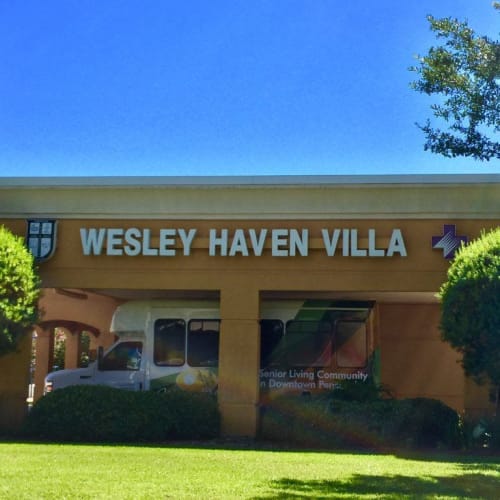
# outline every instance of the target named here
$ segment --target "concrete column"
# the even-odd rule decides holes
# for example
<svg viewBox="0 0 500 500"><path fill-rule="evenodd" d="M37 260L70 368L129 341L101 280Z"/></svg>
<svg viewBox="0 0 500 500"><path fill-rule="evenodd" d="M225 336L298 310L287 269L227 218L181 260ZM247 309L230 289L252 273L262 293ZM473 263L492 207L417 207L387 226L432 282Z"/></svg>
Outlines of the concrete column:
<svg viewBox="0 0 500 500"><path fill-rule="evenodd" d="M246 288L241 285L222 289L220 299L221 319L218 398L222 417L222 433L227 436L256 437L258 422L260 337L259 318L259 293L257 289Z"/></svg>
<svg viewBox="0 0 500 500"><path fill-rule="evenodd" d="M44 379L51 367L53 359L54 333L52 329L46 330L36 326L37 339L36 337L36 360L34 380L35 386L34 399L35 401L43 395L44 383Z"/></svg>
<svg viewBox="0 0 500 500"><path fill-rule="evenodd" d="M64 329L66 335L65 346L65 369L74 369L79 367L81 352L80 338L81 334L80 330L74 331L69 331L68 329Z"/></svg>

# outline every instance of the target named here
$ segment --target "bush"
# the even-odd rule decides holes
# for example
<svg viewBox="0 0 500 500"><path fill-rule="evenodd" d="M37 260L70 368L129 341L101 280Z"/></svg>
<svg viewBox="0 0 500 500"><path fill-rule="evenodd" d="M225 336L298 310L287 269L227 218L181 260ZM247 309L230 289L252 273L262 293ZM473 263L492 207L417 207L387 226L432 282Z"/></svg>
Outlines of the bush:
<svg viewBox="0 0 500 500"><path fill-rule="evenodd" d="M220 418L215 397L205 394L192 394L175 389L162 393L149 391L139 392L128 391L102 386L81 385L57 390L45 396L36 402L25 421L23 431L25 436L60 441L105 442L162 441L172 439L196 439L217 437L219 433Z"/></svg>
<svg viewBox="0 0 500 500"><path fill-rule="evenodd" d="M172 420L171 437L177 439L201 439L218 437L220 429L220 416L215 396L207 393L193 393L176 389L171 389L161 395L165 405L171 410Z"/></svg>
<svg viewBox="0 0 500 500"><path fill-rule="evenodd" d="M362 402L375 401L391 396L390 390L386 386L376 383L373 377L368 377L367 381L351 380L343 381L340 387L330 394L335 400L354 401Z"/></svg>
<svg viewBox="0 0 500 500"><path fill-rule="evenodd" d="M15 351L22 337L28 333L30 326L36 323L39 315L38 308L38 302L40 281L34 266L34 260L32 255L25 245L23 239L13 234L0 224L0 356Z"/></svg>
<svg viewBox="0 0 500 500"><path fill-rule="evenodd" d="M440 401L432 399L421 398L402 400L400 404L403 405L403 418L399 432L400 436L410 442L413 447L429 447L434 448L442 446L449 448L459 448L463 443L463 439L459 415L452 409Z"/></svg>
<svg viewBox="0 0 500 500"><path fill-rule="evenodd" d="M371 404L369 409L367 404L356 401L334 401L323 396L295 396L289 395L278 398L269 406L264 409L261 422L261 436L272 441L281 441L304 446L334 448L372 448L380 445L380 440L373 428L374 417L375 403Z"/></svg>
<svg viewBox="0 0 500 500"><path fill-rule="evenodd" d="M475 449L486 449L492 451L496 451L500 450L500 418L496 417L490 417L486 416L475 420L467 419L464 423L466 444L468 448Z"/></svg>
<svg viewBox="0 0 500 500"><path fill-rule="evenodd" d="M456 449L462 445L461 423L457 413L439 401L425 398L400 400L392 399L381 399L364 402L353 400L337 399L331 396L288 396L279 397L263 410L261 424L261 436L266 439L291 442L299 445L344 448L378 449L386 447L397 448L443 448Z"/></svg>

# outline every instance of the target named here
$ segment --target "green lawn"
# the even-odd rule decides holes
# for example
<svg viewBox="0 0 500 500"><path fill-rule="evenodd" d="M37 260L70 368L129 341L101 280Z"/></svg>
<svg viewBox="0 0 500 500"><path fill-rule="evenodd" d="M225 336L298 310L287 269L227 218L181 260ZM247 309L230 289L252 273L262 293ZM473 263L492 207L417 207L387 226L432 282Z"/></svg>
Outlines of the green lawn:
<svg viewBox="0 0 500 500"><path fill-rule="evenodd" d="M314 451L281 451L169 446L161 447L8 443L0 443L0 498L14 499L155 498L237 499L334 498L500 498L500 457L424 456L409 458L379 454L334 453Z"/></svg>

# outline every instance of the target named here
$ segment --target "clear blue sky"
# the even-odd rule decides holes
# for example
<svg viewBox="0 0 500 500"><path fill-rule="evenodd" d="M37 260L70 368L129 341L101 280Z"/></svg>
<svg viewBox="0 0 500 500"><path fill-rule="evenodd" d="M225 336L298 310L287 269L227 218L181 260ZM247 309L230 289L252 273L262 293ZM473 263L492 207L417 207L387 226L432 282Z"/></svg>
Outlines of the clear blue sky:
<svg viewBox="0 0 500 500"><path fill-rule="evenodd" d="M423 150L423 136L413 123L426 121L432 100L409 89L409 83L416 76L408 71L417 53L424 53L436 41L427 24L426 14L464 18L478 31L497 39L500 21L489 0L265 0L191 1L147 0L0 0L0 176L125 175L228 175L438 173L500 173L500 162L479 162L469 159L446 159Z"/></svg>

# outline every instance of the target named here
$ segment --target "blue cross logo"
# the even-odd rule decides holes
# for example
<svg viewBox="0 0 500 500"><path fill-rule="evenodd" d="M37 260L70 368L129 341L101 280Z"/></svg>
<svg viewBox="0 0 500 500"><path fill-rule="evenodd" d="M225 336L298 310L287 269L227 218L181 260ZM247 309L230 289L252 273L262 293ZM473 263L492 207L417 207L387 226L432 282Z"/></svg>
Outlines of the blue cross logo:
<svg viewBox="0 0 500 500"><path fill-rule="evenodd" d="M443 228L443 235L439 236L432 236L432 249L443 249L443 255L445 259L451 259L454 257L455 253L462 243L467 244L468 240L467 236L456 236L456 226L451 224L445 224Z"/></svg>

